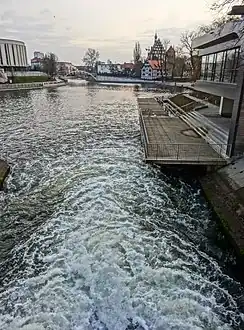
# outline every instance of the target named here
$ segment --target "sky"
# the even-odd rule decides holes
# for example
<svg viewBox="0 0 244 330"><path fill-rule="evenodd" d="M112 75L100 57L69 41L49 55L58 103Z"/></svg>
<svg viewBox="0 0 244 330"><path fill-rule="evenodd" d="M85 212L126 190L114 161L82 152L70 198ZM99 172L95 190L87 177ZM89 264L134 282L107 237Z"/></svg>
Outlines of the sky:
<svg viewBox="0 0 244 330"><path fill-rule="evenodd" d="M180 41L180 36L183 31L196 29L200 24L209 23L213 17L210 9L211 0L82 0L0 0L0 38L10 38L24 41L27 47L29 60L33 55L33 51L54 52L58 57L60 61L69 61L77 65L82 64L82 59L87 48L94 48L100 51L100 60L105 61L109 59L116 63L129 61L133 59L133 49L136 41L140 42L143 54L147 54L145 49L152 45L155 31L161 39L170 39L172 45L177 46Z"/></svg>

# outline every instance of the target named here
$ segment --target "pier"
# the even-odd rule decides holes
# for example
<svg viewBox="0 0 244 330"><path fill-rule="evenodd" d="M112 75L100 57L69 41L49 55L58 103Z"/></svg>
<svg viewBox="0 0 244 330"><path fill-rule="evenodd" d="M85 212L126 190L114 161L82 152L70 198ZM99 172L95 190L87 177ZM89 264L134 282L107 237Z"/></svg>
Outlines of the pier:
<svg viewBox="0 0 244 330"><path fill-rule="evenodd" d="M151 163L162 164L178 164L201 165L224 165L227 161L221 156L221 152L227 145L217 144L211 145L204 140L196 131L180 118L167 113L163 106L157 102L157 100L153 98L138 98L139 112L139 116L143 146L144 147L145 161Z"/></svg>

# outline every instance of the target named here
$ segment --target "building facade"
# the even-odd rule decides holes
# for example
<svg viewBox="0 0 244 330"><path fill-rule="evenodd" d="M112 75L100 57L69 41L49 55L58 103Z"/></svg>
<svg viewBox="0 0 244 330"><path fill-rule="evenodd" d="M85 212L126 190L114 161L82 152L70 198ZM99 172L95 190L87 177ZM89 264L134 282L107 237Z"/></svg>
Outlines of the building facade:
<svg viewBox="0 0 244 330"><path fill-rule="evenodd" d="M39 71L43 69L43 63L44 57L44 53L43 53L39 51L35 51L34 53L34 57L31 60L31 70L35 71Z"/></svg>
<svg viewBox="0 0 244 330"><path fill-rule="evenodd" d="M72 63L68 62L57 62L57 70L58 74L65 76L71 75L75 75L78 71L78 70Z"/></svg>
<svg viewBox="0 0 244 330"><path fill-rule="evenodd" d="M4 69L6 71L19 71L26 70L28 66L27 53L26 47L24 43L25 42L20 41L5 39L0 39L0 68Z"/></svg>
<svg viewBox="0 0 244 330"><path fill-rule="evenodd" d="M200 78L196 82L194 88L199 91L215 95L220 97L220 101L219 116L223 117L230 118L229 125L228 136L227 155L230 156L236 155L244 152L244 102L243 98L244 90L244 36L243 32L244 26L244 20L227 22L224 26L193 40L193 47L198 50L198 55L200 56L201 68Z"/></svg>
<svg viewBox="0 0 244 330"><path fill-rule="evenodd" d="M158 39L157 33L155 33L154 42L153 46L148 50L148 54L147 59L149 60L153 60L162 61L164 50L162 43L160 39L159 37Z"/></svg>
<svg viewBox="0 0 244 330"><path fill-rule="evenodd" d="M44 59L44 53L39 51L34 51L34 58L43 59Z"/></svg>
<svg viewBox="0 0 244 330"><path fill-rule="evenodd" d="M155 60L146 60L141 70L141 79L146 80L158 80L162 78L162 72L161 61Z"/></svg>
<svg viewBox="0 0 244 330"><path fill-rule="evenodd" d="M175 66L175 51L173 47L174 46L170 46L167 51L166 50L165 57L163 63L164 66L165 76L172 77L173 77L173 73Z"/></svg>
<svg viewBox="0 0 244 330"><path fill-rule="evenodd" d="M96 73L99 75L108 75L121 74L123 70L123 68L121 64L113 63L108 63L98 62L96 66Z"/></svg>

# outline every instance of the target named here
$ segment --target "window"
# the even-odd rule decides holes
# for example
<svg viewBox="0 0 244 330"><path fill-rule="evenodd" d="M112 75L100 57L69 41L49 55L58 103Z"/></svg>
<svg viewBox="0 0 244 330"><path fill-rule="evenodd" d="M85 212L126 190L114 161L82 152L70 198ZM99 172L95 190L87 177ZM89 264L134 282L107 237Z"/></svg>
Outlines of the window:
<svg viewBox="0 0 244 330"><path fill-rule="evenodd" d="M17 63L18 61L17 66L21 66L20 61L20 46L18 45L16 45L17 55Z"/></svg>
<svg viewBox="0 0 244 330"><path fill-rule="evenodd" d="M230 50L208 55L202 57L201 70L201 79L210 81L223 82L234 83L236 79L236 75L238 66L239 54L239 48L235 48Z"/></svg>
<svg viewBox="0 0 244 330"><path fill-rule="evenodd" d="M16 60L15 55L14 46L12 43L12 48L13 58L14 64L16 67Z"/></svg>
<svg viewBox="0 0 244 330"><path fill-rule="evenodd" d="M217 81L221 81L222 69L224 61L224 54L222 51L221 53L217 53L216 56L215 65L215 69L214 80Z"/></svg>
<svg viewBox="0 0 244 330"><path fill-rule="evenodd" d="M208 57L208 63L207 68L206 79L210 81L213 80L214 80L213 77L214 62L215 54L210 54Z"/></svg>
<svg viewBox="0 0 244 330"><path fill-rule="evenodd" d="M3 60L1 48L1 44L0 46L0 65L3 65Z"/></svg>
<svg viewBox="0 0 244 330"><path fill-rule="evenodd" d="M9 45L5 44L4 44L6 59L7 65L10 65L9 56L8 51L8 47L7 46Z"/></svg>

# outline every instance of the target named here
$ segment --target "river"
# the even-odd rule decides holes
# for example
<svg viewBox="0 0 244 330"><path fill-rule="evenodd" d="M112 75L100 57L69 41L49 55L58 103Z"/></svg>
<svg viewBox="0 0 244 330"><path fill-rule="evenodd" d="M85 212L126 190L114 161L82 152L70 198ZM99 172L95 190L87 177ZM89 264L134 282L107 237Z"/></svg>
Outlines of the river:
<svg viewBox="0 0 244 330"><path fill-rule="evenodd" d="M1 154L7 157L12 167L6 191L0 193L1 212L0 231L0 277L1 281L0 298L0 329L51 330L136 330L243 329L243 315L239 307L239 299L243 294L243 288L231 273L229 266L231 256L216 243L217 230L216 223L196 182L192 179L172 175L144 163L140 140L136 96L150 96L153 92L130 86L66 86L58 89L12 92L0 95L0 128Z"/></svg>

